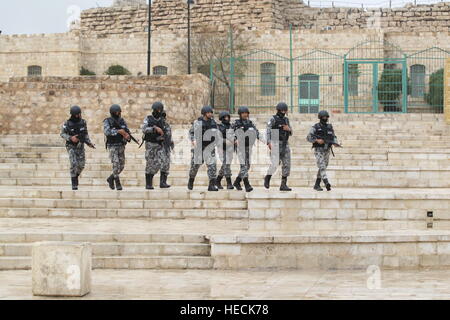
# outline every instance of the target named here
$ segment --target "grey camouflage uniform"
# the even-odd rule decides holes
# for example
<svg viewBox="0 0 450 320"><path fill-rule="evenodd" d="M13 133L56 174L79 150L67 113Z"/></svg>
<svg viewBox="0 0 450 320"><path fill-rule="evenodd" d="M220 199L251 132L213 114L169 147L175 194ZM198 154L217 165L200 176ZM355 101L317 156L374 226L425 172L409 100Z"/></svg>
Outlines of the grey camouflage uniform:
<svg viewBox="0 0 450 320"><path fill-rule="evenodd" d="M218 175L223 177L231 177L232 175L231 166L232 160L233 162L234 144L234 139L233 141L234 135L232 134L223 138L223 144L218 145L218 148L217 148L220 160L222 164ZM231 125L229 129L232 133ZM229 139L227 138L231 138L231 140Z"/></svg>
<svg viewBox="0 0 450 320"><path fill-rule="evenodd" d="M145 154L146 164L146 174L155 175L160 169L162 173L168 174L170 169L170 148L165 148L162 144L146 141L145 144L146 150ZM146 117L141 127L144 135L154 132L154 128L148 126L148 117ZM164 121L164 129L165 134L169 136L169 141L172 141L171 135L172 137L171 129L170 125Z"/></svg>
<svg viewBox="0 0 450 320"><path fill-rule="evenodd" d="M70 144L66 143L66 149L68 153L69 157L70 165L70 173L71 177L76 177L81 174L85 167L85 150L84 143L79 142L77 146ZM69 142L71 136L68 131L67 126L67 120L61 128L60 136L67 142ZM91 143L90 139L88 134L86 132L85 138L87 143Z"/></svg>
<svg viewBox="0 0 450 320"><path fill-rule="evenodd" d="M315 147L314 153L316 158L318 170L317 177L317 179L328 180L328 176L327 175L326 170L328 166L331 150L331 146L327 145L324 147ZM310 129L307 139L308 142L313 143L316 139L316 130L314 126ZM334 136L334 143L338 143L336 136Z"/></svg>
<svg viewBox="0 0 450 320"><path fill-rule="evenodd" d="M240 169L238 177L242 179L249 177L249 172L251 168L251 155L253 146L249 146L241 147L240 148L238 144L237 149L237 154L240 165ZM232 127L235 132L236 139L238 139L236 132L239 128L241 124L250 124L250 128L247 130L254 130L256 137L256 139L261 140L258 130L251 120L247 119L247 120L238 119L233 123Z"/></svg>
<svg viewBox="0 0 450 320"><path fill-rule="evenodd" d="M107 148L109 151L109 155L112 165L112 171L114 178L118 178L120 174L124 169L125 165L125 152L126 140L123 138L121 143L111 144L107 144ZM116 136L119 134L117 129L111 127L106 118L103 123L104 127L104 132L105 136Z"/></svg>
<svg viewBox="0 0 450 320"><path fill-rule="evenodd" d="M217 177L217 163L215 151L215 147L211 153L202 154L201 158L196 158L195 155L194 148L191 148L191 161L189 175L190 178L195 178L202 163L206 163L207 167L207 173L209 180L216 179ZM195 132L199 129L201 133L201 123L199 120L195 120L189 131L189 138L191 142L195 141ZM201 144L201 141L197 141L196 144Z"/></svg>
<svg viewBox="0 0 450 320"><path fill-rule="evenodd" d="M272 129L276 120L274 115L272 116L267 124L266 130L267 144L272 143L271 162L267 174L271 176L276 172L277 168L280 163L282 164L282 177L287 177L290 175L291 165L291 150L287 141L285 146L277 139L272 139ZM290 136L292 136L292 129L290 126L289 120L286 118L288 124L291 129ZM275 152L278 147L278 154Z"/></svg>

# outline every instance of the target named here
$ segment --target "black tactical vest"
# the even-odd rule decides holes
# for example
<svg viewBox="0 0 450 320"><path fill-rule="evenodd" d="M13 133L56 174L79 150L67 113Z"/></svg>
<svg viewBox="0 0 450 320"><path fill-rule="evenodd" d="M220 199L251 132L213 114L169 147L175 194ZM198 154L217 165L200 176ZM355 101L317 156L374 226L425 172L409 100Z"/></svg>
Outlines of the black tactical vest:
<svg viewBox="0 0 450 320"><path fill-rule="evenodd" d="M111 128L118 129L116 130L124 129L128 129L124 120L121 118L117 120L111 117L106 119L109 123ZM122 135L118 134L115 136L107 136L106 139L106 144L125 144L125 141Z"/></svg>
<svg viewBox="0 0 450 320"><path fill-rule="evenodd" d="M154 126L158 127L163 130L165 135L165 133L163 119L161 116L158 120L153 115L149 115L147 118L148 127L154 127ZM164 139L161 135L154 131L154 132L145 134L144 139L145 141L153 143L161 143L165 140Z"/></svg>
<svg viewBox="0 0 450 320"><path fill-rule="evenodd" d="M274 124L272 125L272 129L277 129L279 132L279 138L280 142L285 142L285 143L289 140L289 136L290 136L289 132L282 129L283 124L284 125L288 125L288 119L285 117L282 118L277 115L272 116L275 120Z"/></svg>
<svg viewBox="0 0 450 320"><path fill-rule="evenodd" d="M325 147L325 144L329 144L333 141L334 141L334 130L331 124L322 125L321 123L318 123L314 125L315 130L317 139L323 139L326 143L322 145L315 143L314 142L313 147Z"/></svg>
<svg viewBox="0 0 450 320"><path fill-rule="evenodd" d="M78 135L78 138L82 140L86 134L87 132L87 126L85 120L81 119L80 121L76 122L71 119L68 119L66 123L67 128L69 136L73 136ZM67 144L74 145L75 145L71 140L67 141Z"/></svg>
<svg viewBox="0 0 450 320"><path fill-rule="evenodd" d="M237 119L234 124L234 129L235 131L241 129L245 132L246 132L249 130L255 130L255 136L252 140L252 146L256 140L256 129L254 125L251 120L247 120L245 121L241 119ZM247 136L245 138L245 146L247 149L250 145L250 138L251 137Z"/></svg>
<svg viewBox="0 0 450 320"><path fill-rule="evenodd" d="M229 122L228 124L220 123L219 125L218 123L218 128L222 136L223 140L223 147L225 150L226 146L227 130L228 130L231 128L231 124Z"/></svg>
<svg viewBox="0 0 450 320"><path fill-rule="evenodd" d="M197 119L202 123L202 146L203 150L205 148L212 143L216 142L215 141L215 137L212 136L210 141L205 141L204 139L206 131L211 130L218 129L217 123L216 123L214 119L204 120L202 116L201 118Z"/></svg>

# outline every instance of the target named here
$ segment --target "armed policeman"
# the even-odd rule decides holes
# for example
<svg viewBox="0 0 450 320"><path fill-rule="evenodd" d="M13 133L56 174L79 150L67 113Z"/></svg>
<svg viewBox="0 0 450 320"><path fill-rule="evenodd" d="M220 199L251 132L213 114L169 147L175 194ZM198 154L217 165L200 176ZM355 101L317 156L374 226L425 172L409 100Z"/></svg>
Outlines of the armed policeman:
<svg viewBox="0 0 450 320"><path fill-rule="evenodd" d="M167 183L167 179L169 174L170 164L170 153L173 146L171 127L166 121L163 102L155 102L152 106L152 114L146 117L142 125L143 139L145 142L146 153L145 151L146 165L145 177L146 179L146 189L150 190L154 189L153 184L153 177L160 170L160 188L171 188Z"/></svg>
<svg viewBox="0 0 450 320"><path fill-rule="evenodd" d="M287 116L288 108L287 104L281 101L276 107L277 113L269 119L266 129L267 144L269 149L271 152L271 164L264 179L264 185L266 189L270 189L270 181L272 176L276 171L279 164L282 163L282 177L280 189L282 191L291 191L292 189L287 186L287 179L290 174L291 164L291 151L288 142L290 136L292 136L292 130Z"/></svg>
<svg viewBox="0 0 450 320"><path fill-rule="evenodd" d="M334 154L332 150L333 146L341 147L341 145L339 144L332 125L328 122L330 117L328 111L319 111L318 117L320 121L311 128L307 137L307 141L311 143L313 148L317 163L318 171L315 186L314 184L314 189L318 191L323 191L320 185L321 181L323 181L328 192L332 189L328 179L326 170L329 162L330 153Z"/></svg>
<svg viewBox="0 0 450 320"><path fill-rule="evenodd" d="M230 112L224 111L219 114L219 120L222 122L218 124L218 128L221 134L222 144L217 146L219 157L222 163L222 165L219 171L216 184L219 189L223 189L221 181L225 176L227 184L227 189L232 190L234 188L231 177L232 177L231 164L233 159L234 147L234 133L231 127L230 119L231 119Z"/></svg>
<svg viewBox="0 0 450 320"><path fill-rule="evenodd" d="M191 164L189 174L188 189L192 190L194 186L194 182L199 169L202 164L206 162L207 168L207 173L209 181L208 191L218 191L216 184L217 170L215 150L218 138L218 129L217 124L213 118L213 110L211 106L206 106L201 109L201 117L194 121L189 131L189 138L192 144L191 153Z"/></svg>
<svg viewBox="0 0 450 320"><path fill-rule="evenodd" d="M103 122L104 134L106 138L106 147L109 151L109 155L112 165L112 174L107 179L108 184L111 189L123 190L119 175L124 170L125 164L125 148L127 143L131 141L132 137L125 120L121 116L121 108L119 105L115 104L110 107L110 117L105 119Z"/></svg>
<svg viewBox="0 0 450 320"><path fill-rule="evenodd" d="M232 128L234 131L238 158L240 165L240 171L233 185L238 190L242 190L241 183L243 180L246 192L251 192L253 189L249 181L249 172L251 165L251 157L252 149L257 139L260 139L259 131L249 118L250 112L248 107L239 107L238 112L239 118L233 123Z"/></svg>
<svg viewBox="0 0 450 320"><path fill-rule="evenodd" d="M91 148L95 149L95 145L91 141L89 137L86 121L81 117L81 108L78 106L72 106L70 109L70 113L71 117L62 125L60 136L66 141L66 149L69 155L72 190L78 190L79 181L79 177L85 167L85 151L84 144L88 145Z"/></svg>

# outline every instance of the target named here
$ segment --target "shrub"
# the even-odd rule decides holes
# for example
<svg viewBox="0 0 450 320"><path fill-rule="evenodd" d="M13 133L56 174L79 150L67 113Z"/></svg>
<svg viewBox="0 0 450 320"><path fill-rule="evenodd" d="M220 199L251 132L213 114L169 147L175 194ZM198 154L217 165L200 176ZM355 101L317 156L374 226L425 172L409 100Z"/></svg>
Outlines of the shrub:
<svg viewBox="0 0 450 320"><path fill-rule="evenodd" d="M124 67L120 65L111 65L107 70L105 73L107 75L131 75L131 72Z"/></svg>
<svg viewBox="0 0 450 320"><path fill-rule="evenodd" d="M430 75L429 84L429 92L425 94L425 99L427 103L431 106L442 107L443 105L443 99L444 93L443 95L444 70L445 69L441 68Z"/></svg>
<svg viewBox="0 0 450 320"><path fill-rule="evenodd" d="M89 70L87 68L81 67L80 71L80 75L83 76L92 76L96 75L96 73Z"/></svg>

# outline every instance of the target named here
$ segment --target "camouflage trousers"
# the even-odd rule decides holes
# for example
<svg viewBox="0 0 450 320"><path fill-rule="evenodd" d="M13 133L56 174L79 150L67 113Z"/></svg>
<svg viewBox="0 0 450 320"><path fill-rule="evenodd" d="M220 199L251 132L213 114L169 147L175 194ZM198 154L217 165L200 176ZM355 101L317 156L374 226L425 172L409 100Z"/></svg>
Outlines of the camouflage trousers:
<svg viewBox="0 0 450 320"><path fill-rule="evenodd" d="M120 174L124 169L125 165L125 145L108 145L109 155L112 165L112 169L114 178L118 178Z"/></svg>
<svg viewBox="0 0 450 320"><path fill-rule="evenodd" d="M220 160L222 164L218 174L218 176L232 177L231 166L231 165L233 158L233 149L231 149L231 151L224 150L223 148L218 148L218 152Z"/></svg>
<svg viewBox="0 0 450 320"><path fill-rule="evenodd" d="M240 170L238 176L238 177L242 179L244 178L248 178L250 169L251 167L251 158L250 160L251 154L251 149L245 148L245 152L243 149L242 151L238 148L237 154L240 165Z"/></svg>
<svg viewBox="0 0 450 320"><path fill-rule="evenodd" d="M160 169L162 173L168 174L170 167L170 150L166 150L161 144L149 142L146 142L146 150L145 154L146 164L146 174L155 175Z"/></svg>
<svg viewBox="0 0 450 320"><path fill-rule="evenodd" d="M70 173L71 177L76 177L80 175L84 169L85 167L85 153L84 144L80 144L80 147L78 147L67 145L66 148L69 156L70 166Z"/></svg>
<svg viewBox="0 0 450 320"><path fill-rule="evenodd" d="M191 164L189 173L189 177L191 178L195 178L201 165L206 162L207 168L207 173L209 180L216 179L217 175L217 170L215 150L211 154L204 157L200 160L195 157L194 149L191 149Z"/></svg>
<svg viewBox="0 0 450 320"><path fill-rule="evenodd" d="M321 178L323 180L328 179L327 175L326 170L328 166L331 150L332 149L319 148L315 148L315 149L314 153L317 161L317 165L319 169L317 175L317 179Z"/></svg>
<svg viewBox="0 0 450 320"><path fill-rule="evenodd" d="M271 176L276 172L277 168L280 163L282 164L282 177L287 177L290 175L291 165L291 151L289 145L286 145L286 147L284 147L280 145L273 145L274 151L278 148L278 152L272 152L271 153L271 164L268 170L267 175Z"/></svg>

